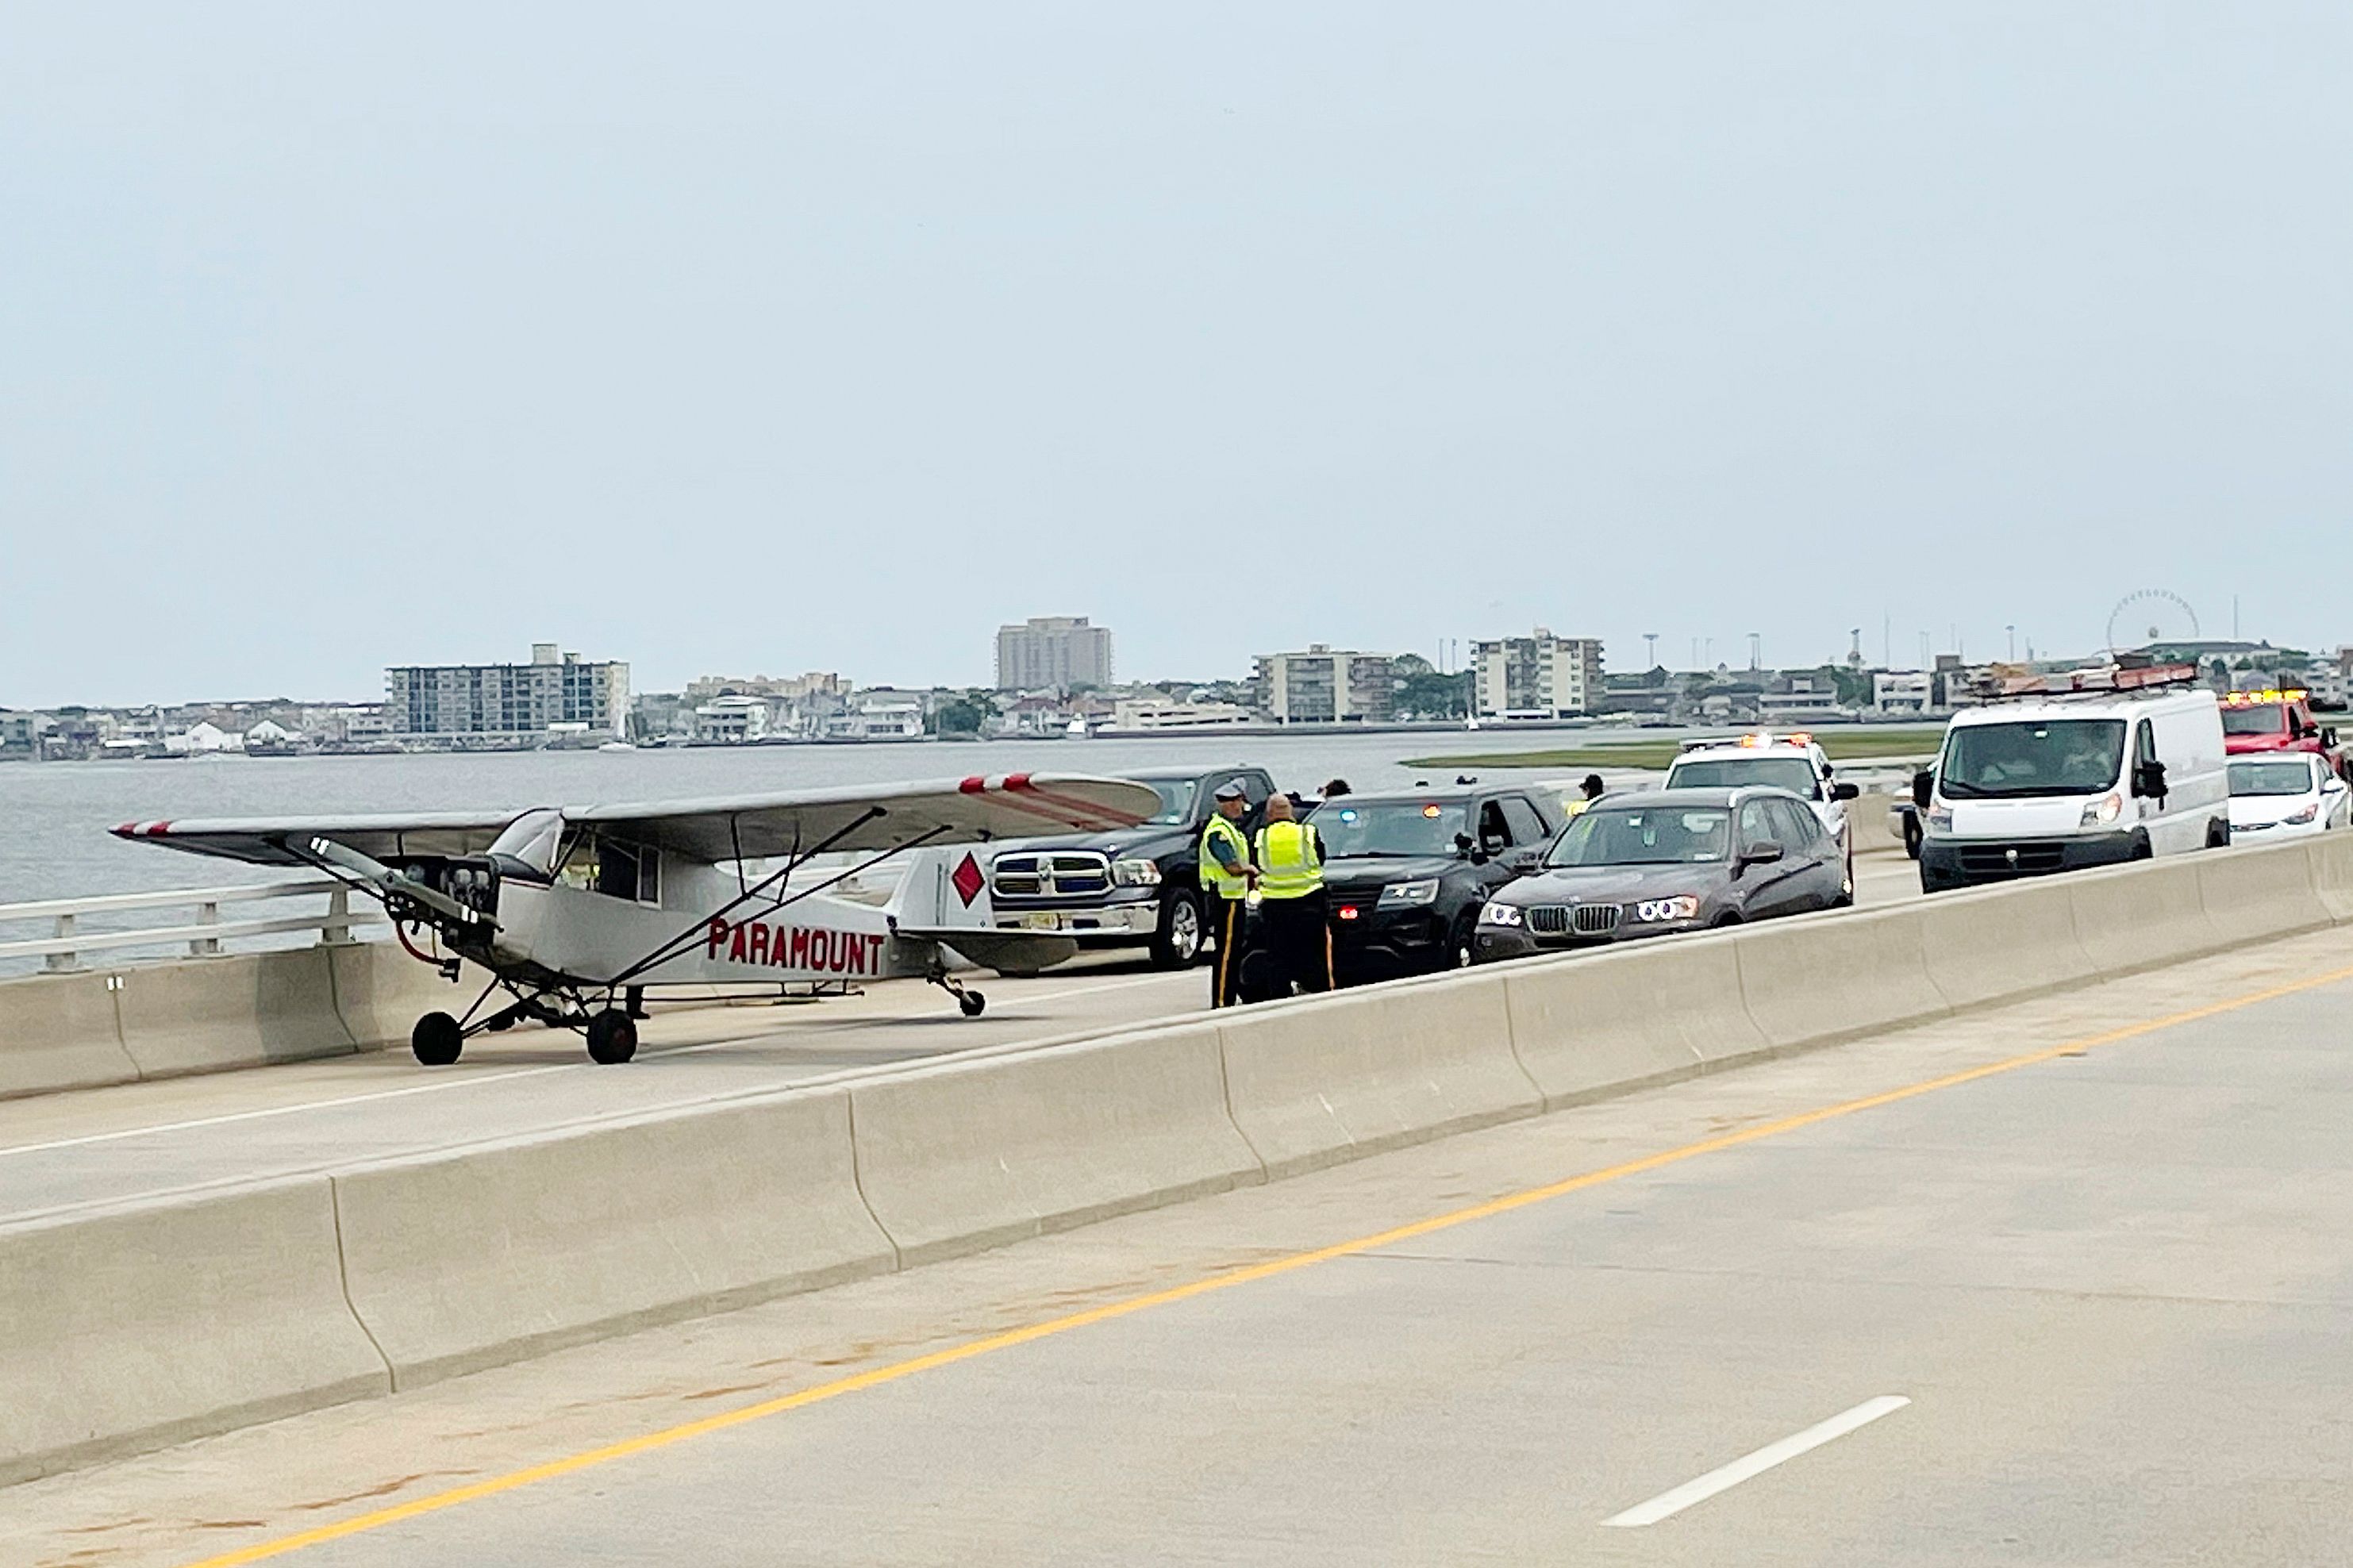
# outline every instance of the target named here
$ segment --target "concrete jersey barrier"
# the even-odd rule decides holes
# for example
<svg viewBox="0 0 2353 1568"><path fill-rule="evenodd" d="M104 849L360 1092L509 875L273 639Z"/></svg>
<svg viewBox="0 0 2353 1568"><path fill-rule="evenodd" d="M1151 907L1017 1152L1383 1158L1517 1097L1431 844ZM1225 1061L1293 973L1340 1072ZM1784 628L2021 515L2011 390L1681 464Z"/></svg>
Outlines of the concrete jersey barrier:
<svg viewBox="0 0 2353 1568"><path fill-rule="evenodd" d="M1504 986L1493 973L1395 983L1374 990L1290 1001L1219 1015L1231 1117L1273 1177L1539 1111L1545 1099L1514 1053Z"/></svg>
<svg viewBox="0 0 2353 1568"><path fill-rule="evenodd" d="M2209 851L2115 868L2071 873L2057 879L2067 889L2076 934L2093 973L2120 974L2175 963L2220 949L2224 943L2217 927L2208 918L2200 896L2198 861Z"/></svg>
<svg viewBox="0 0 2353 1568"><path fill-rule="evenodd" d="M1217 1027L1206 1021L911 1071L851 1086L859 1178L866 1202L910 1265L1266 1179L1260 1161L1229 1118Z"/></svg>
<svg viewBox="0 0 2353 1568"><path fill-rule="evenodd" d="M124 1047L144 1079L354 1052L356 1048L337 1011L328 947L314 946L297 950L199 959L125 969L116 996Z"/></svg>
<svg viewBox="0 0 2353 1568"><path fill-rule="evenodd" d="M2331 831L2316 839L2307 841L2305 851L2317 900L2336 923L2353 923L2353 831Z"/></svg>
<svg viewBox="0 0 2353 1568"><path fill-rule="evenodd" d="M472 986L443 981L437 967L410 957L396 942L366 942L327 946L335 1011L357 1050L407 1048L415 1020L428 1011L460 1012L488 983L488 975L468 969Z"/></svg>
<svg viewBox="0 0 2353 1568"><path fill-rule="evenodd" d="M1759 1031L1778 1050L1820 1045L1926 1021L1950 1011L1945 998L1929 978L1926 949L1926 905L1915 903L1881 910L1846 911L1802 921L1780 921L1744 929L1735 943L1744 1005Z"/></svg>
<svg viewBox="0 0 2353 1568"><path fill-rule="evenodd" d="M2322 928L2333 922L2316 885L2312 859L2303 845L2286 844L2200 853L2189 858L2197 871L2200 903L2215 935L2227 946L2270 939Z"/></svg>
<svg viewBox="0 0 2353 1568"><path fill-rule="evenodd" d="M137 1068L123 1047L116 1009L114 975L106 972L27 977L0 981L0 1019L5 1020L5 1039L0 1041L0 1099L132 1081L138 1077Z"/></svg>
<svg viewBox="0 0 2353 1568"><path fill-rule="evenodd" d="M1531 961L1502 970L1511 1036L1518 1059L1543 1093L1546 1110L1561 1109L1637 1086L1668 1081L1757 1055L1769 1047L1741 1001L1735 936L1714 934Z"/></svg>
<svg viewBox="0 0 2353 1568"><path fill-rule="evenodd" d="M0 1485L390 1390L387 1369L345 1304L337 1260L335 1221L328 1182L315 1178L185 1200L0 1227Z"/></svg>
<svg viewBox="0 0 2353 1568"><path fill-rule="evenodd" d="M2074 905L2063 878L2042 878L2009 885L1935 895L1918 904L1926 974L1946 1003L1957 1010L2029 996L2081 983L2094 969L2076 934Z"/></svg>
<svg viewBox="0 0 2353 1568"><path fill-rule="evenodd" d="M895 1254L857 1193L847 1095L835 1089L680 1113L354 1170L332 1177L349 1301L403 1387L658 1323L719 1311L892 1269Z"/></svg>

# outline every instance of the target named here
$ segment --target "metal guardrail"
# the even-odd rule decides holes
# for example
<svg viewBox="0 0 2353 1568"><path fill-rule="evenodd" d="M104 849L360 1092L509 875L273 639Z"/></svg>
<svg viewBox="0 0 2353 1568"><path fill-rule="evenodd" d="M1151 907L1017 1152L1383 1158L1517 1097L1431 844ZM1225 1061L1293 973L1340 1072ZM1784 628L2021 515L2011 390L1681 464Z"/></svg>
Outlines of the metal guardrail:
<svg viewBox="0 0 2353 1568"><path fill-rule="evenodd" d="M322 943L350 942L353 927L384 922L382 914L371 907L353 914L348 887L332 879L319 878L261 884L172 890L0 905L0 926L47 921L51 928L47 937L0 942L0 962L39 958L52 973L80 970L83 953L185 945L186 957L217 956L226 952L224 942L317 931ZM323 896L327 899L324 911L225 921L221 911L227 906ZM154 926L124 923L152 911L194 910L194 920Z"/></svg>

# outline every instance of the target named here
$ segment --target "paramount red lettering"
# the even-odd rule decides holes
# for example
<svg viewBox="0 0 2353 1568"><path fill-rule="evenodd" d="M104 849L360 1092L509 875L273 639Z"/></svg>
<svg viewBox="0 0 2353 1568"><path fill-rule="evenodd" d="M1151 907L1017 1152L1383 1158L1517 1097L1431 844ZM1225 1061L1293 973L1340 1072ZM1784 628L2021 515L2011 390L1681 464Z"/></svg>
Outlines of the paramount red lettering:
<svg viewBox="0 0 2353 1568"><path fill-rule="evenodd" d="M733 930L729 956L731 962L744 962L746 955L746 927L738 924Z"/></svg>
<svg viewBox="0 0 2353 1568"><path fill-rule="evenodd" d="M788 963L788 943L789 928L780 926L776 929L771 945L769 963L776 967L786 967Z"/></svg>
<svg viewBox="0 0 2353 1568"><path fill-rule="evenodd" d="M822 971L831 968L832 950L831 933L821 930L810 931L809 939L809 965L812 970Z"/></svg>
<svg viewBox="0 0 2353 1568"><path fill-rule="evenodd" d="M868 938L870 946L869 954L870 962L868 972L878 974L881 973L881 957L885 939L881 933L871 933Z"/></svg>
<svg viewBox="0 0 2353 1568"><path fill-rule="evenodd" d="M767 961L770 931L768 927L763 922L754 922L749 947L749 962L757 964L765 964Z"/></svg>
<svg viewBox="0 0 2353 1568"><path fill-rule="evenodd" d="M791 933L790 942L791 961L794 967L805 969L808 967L809 949L809 933L806 929L795 928Z"/></svg>
<svg viewBox="0 0 2353 1568"><path fill-rule="evenodd" d="M730 929L729 922L723 918L713 918L709 921L708 935L708 958L716 959L720 947L726 941Z"/></svg>

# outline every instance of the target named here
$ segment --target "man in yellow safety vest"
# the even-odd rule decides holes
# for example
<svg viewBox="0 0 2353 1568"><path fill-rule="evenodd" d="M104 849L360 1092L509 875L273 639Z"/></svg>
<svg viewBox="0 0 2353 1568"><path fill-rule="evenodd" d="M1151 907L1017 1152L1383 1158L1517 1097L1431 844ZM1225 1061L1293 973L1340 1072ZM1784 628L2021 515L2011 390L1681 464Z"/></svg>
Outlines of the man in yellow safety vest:
<svg viewBox="0 0 2353 1568"><path fill-rule="evenodd" d="M1250 864L1249 844L1240 825L1248 811L1247 793L1241 784L1234 781L1215 791L1215 809L1206 824L1199 847L1198 878L1206 901L1215 900L1203 913L1209 921L1216 943L1211 1003L1213 1008L1226 1007L1236 1002L1244 942L1246 899L1257 869Z"/></svg>
<svg viewBox="0 0 2353 1568"><path fill-rule="evenodd" d="M1275 996L1290 995L1294 986L1310 993L1334 989L1333 955L1320 842L1313 825L1295 821L1293 801L1278 792L1267 802L1265 825L1259 829L1254 848L1266 949L1271 959Z"/></svg>

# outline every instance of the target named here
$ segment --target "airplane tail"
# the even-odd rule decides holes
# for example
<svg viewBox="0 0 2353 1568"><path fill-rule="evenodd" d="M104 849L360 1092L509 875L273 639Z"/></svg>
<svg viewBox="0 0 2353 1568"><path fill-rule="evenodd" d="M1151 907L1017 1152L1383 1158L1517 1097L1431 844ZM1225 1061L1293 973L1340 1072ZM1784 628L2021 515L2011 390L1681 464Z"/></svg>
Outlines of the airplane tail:
<svg viewBox="0 0 2353 1568"><path fill-rule="evenodd" d="M995 917L989 893L985 851L965 845L912 849L904 856L904 869L897 890L886 908L902 928L913 930L942 930L955 928L995 929Z"/></svg>
<svg viewBox="0 0 2353 1568"><path fill-rule="evenodd" d="M1002 973L1026 976L1075 955L1078 943L1067 935L997 929L982 852L965 845L921 848L909 852L901 886L887 908L901 935L934 941L961 958Z"/></svg>

